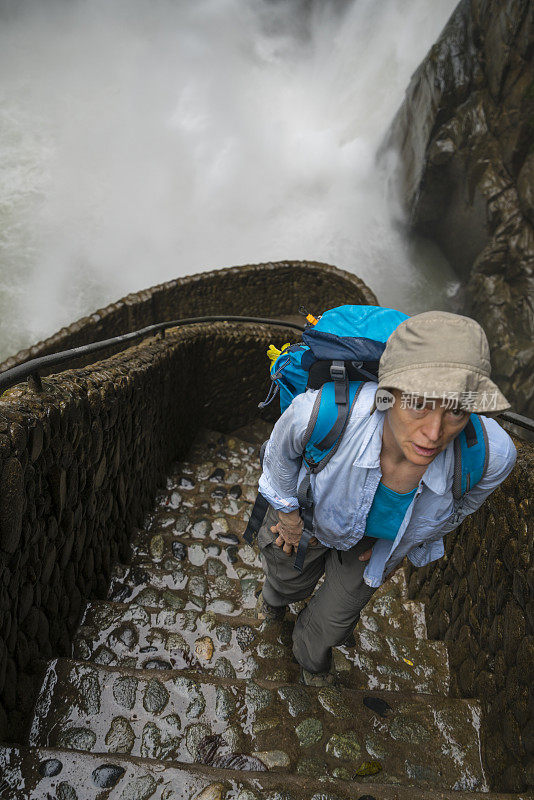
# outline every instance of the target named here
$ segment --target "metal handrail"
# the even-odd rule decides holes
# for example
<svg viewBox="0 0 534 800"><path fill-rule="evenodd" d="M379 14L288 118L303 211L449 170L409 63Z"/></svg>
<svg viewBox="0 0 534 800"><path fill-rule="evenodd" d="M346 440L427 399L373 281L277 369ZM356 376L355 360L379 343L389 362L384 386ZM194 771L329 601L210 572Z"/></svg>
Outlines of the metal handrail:
<svg viewBox="0 0 534 800"><path fill-rule="evenodd" d="M26 378L31 389L36 392L42 391L43 387L39 370L55 366L92 353L100 351L120 343L130 342L151 334L158 333L164 338L166 329L192 324L198 324L206 322L245 322L272 325L304 331L304 326L278 319L242 316L217 315L213 316L194 317L154 324L133 332L116 336L112 338L33 359L0 373L0 392L10 388ZM534 432L534 420L525 416L509 411L497 414L502 420Z"/></svg>
<svg viewBox="0 0 534 800"><path fill-rule="evenodd" d="M218 315L189 318L154 324L130 333L119 335L112 338L32 359L0 373L0 391L3 391L28 378L28 384L33 391L39 392L43 389L39 371L43 369L58 365L89 354L100 351L120 343L130 342L151 334L160 333L163 339L167 328L207 322L247 322L265 324L294 328L302 332L305 328L301 325L276 319L244 316L222 316Z"/></svg>

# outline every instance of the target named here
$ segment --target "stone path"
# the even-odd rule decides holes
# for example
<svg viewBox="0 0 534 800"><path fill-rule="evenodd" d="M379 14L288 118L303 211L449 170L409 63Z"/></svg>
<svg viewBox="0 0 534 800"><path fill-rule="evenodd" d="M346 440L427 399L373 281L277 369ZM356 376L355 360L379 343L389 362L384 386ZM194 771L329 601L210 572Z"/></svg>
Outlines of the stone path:
<svg viewBox="0 0 534 800"><path fill-rule="evenodd" d="M421 800L483 797L510 800L520 796L489 793L480 759L480 703L450 697L447 652L443 642L427 640L423 605L407 598L405 576L400 570L374 594L355 630L356 647L335 649L338 686L318 689L298 684L298 666L291 657L291 632L299 606L292 607L282 623L258 622L253 613L262 574L258 553L240 539L254 499L258 476L257 443L267 435L262 423L231 437L209 432L200 436L186 461L174 465L145 525L133 539L131 564L116 566L107 601L88 606L69 659L53 660L48 668L36 707L28 746L0 746L0 797L12 800L223 800Z"/></svg>

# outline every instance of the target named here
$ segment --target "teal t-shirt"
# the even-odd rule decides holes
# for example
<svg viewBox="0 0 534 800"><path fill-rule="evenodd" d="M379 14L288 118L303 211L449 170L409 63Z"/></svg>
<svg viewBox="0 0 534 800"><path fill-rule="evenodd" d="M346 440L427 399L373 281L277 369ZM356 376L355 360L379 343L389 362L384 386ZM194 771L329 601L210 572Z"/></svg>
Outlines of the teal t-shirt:
<svg viewBox="0 0 534 800"><path fill-rule="evenodd" d="M390 540L394 540L407 510L418 487L406 493L398 493L379 482L369 513L367 517L365 535Z"/></svg>

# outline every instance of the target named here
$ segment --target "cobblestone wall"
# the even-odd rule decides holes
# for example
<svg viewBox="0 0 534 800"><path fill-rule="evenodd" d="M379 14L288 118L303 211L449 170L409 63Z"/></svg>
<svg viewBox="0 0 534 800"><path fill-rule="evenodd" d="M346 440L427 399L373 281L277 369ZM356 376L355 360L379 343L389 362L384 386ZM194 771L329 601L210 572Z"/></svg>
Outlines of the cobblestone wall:
<svg viewBox="0 0 534 800"><path fill-rule="evenodd" d="M160 322L195 316L228 314L270 317L275 316L296 315L301 304L316 312L342 304L378 304L376 296L357 276L334 267L315 262L285 261L271 263L227 268L176 279L127 296L61 330L47 339L21 351L0 364L0 372L34 358L120 335ZM86 360L80 359L73 366L80 366L94 360L94 356ZM119 350L111 348L99 355L100 359Z"/></svg>
<svg viewBox="0 0 534 800"><path fill-rule="evenodd" d="M221 324L174 329L165 340L152 339L96 365L46 378L43 395L34 395L24 387L13 388L0 400L0 740L21 740L39 682L44 660L57 655L69 656L71 640L87 598L105 597L113 561L127 559L129 537L151 506L157 487L164 484L165 467L186 451L197 429L204 425L220 430L237 427L255 414L266 385L267 366L265 352L270 341L295 340L296 331Z"/></svg>
<svg viewBox="0 0 534 800"><path fill-rule="evenodd" d="M449 649L453 692L458 696L480 698L485 714L484 742L485 760L493 788L503 791L521 791L534 787L534 521L533 513L534 483L534 445L513 438L519 454L515 469L475 514L471 515L454 531L445 536L445 556L424 568L412 568L409 582L410 596L425 602L429 638L446 640Z"/></svg>

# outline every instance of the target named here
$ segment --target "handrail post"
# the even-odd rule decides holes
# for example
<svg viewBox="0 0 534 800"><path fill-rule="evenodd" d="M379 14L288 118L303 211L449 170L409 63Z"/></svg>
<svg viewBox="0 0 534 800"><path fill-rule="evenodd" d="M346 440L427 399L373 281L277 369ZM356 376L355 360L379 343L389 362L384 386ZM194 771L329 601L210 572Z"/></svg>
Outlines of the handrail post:
<svg viewBox="0 0 534 800"><path fill-rule="evenodd" d="M42 381L38 371L29 374L27 378L27 382L30 389L32 391L35 393L42 393L43 389Z"/></svg>

